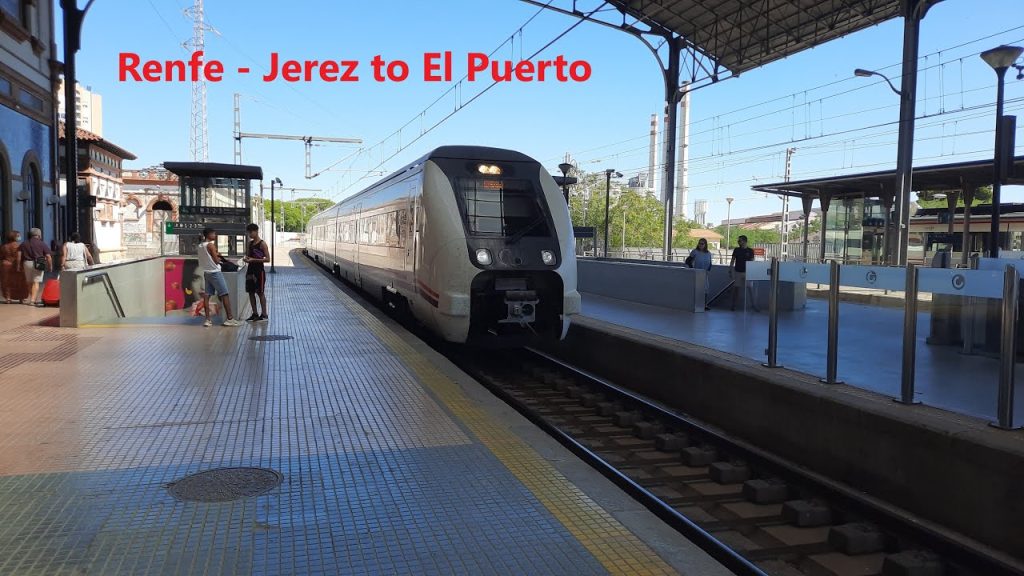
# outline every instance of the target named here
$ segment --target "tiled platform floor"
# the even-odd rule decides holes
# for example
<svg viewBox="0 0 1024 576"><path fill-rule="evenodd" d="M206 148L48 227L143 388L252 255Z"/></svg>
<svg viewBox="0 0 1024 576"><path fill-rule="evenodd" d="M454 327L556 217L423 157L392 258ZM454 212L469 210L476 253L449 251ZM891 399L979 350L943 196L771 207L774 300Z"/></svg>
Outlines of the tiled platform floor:
<svg viewBox="0 0 1024 576"><path fill-rule="evenodd" d="M764 312L718 309L700 314L641 304L585 293L582 311L584 316L762 361L766 360L768 317ZM916 398L925 404L959 413L986 419L995 419L998 385L998 359L983 356L961 354L957 347L927 344L930 315L922 311L918 316L916 371ZM840 305L838 362L838 378L848 384L894 397L900 394L903 309L845 302ZM828 308L824 300L808 299L806 309L779 313L778 362L786 368L818 376L825 376ZM1017 419L1024 415L1024 379L1018 378L1015 399ZM1017 363L1017 374L1024 374L1024 364Z"/></svg>
<svg viewBox="0 0 1024 576"><path fill-rule="evenodd" d="M40 326L54 311L0 305L0 574L671 574L726 574L724 570L599 476L414 339L363 307L294 255L294 264L272 278L270 324L233 328L192 325L140 325L74 330ZM262 496L214 504L181 502L168 495L165 485L187 474L224 466L269 466L285 475L282 486ZM256 343L247 337L263 334L290 335L292 340Z"/></svg>

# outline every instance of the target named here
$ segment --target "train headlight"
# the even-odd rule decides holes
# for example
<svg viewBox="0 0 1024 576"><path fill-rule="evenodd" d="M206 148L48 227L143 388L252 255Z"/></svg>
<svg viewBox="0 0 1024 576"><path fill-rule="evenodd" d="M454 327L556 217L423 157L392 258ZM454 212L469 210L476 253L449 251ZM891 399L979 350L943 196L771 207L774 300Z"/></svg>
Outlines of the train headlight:
<svg viewBox="0 0 1024 576"><path fill-rule="evenodd" d="M478 167L478 173L486 175L502 175L502 170L498 165L479 164Z"/></svg>
<svg viewBox="0 0 1024 576"><path fill-rule="evenodd" d="M477 262L482 265L487 266L492 263L491 252L487 249L482 248L477 250L475 254Z"/></svg>
<svg viewBox="0 0 1024 576"><path fill-rule="evenodd" d="M542 260L545 265L554 265L556 260L555 256L553 252L549 250L542 250L541 253Z"/></svg>

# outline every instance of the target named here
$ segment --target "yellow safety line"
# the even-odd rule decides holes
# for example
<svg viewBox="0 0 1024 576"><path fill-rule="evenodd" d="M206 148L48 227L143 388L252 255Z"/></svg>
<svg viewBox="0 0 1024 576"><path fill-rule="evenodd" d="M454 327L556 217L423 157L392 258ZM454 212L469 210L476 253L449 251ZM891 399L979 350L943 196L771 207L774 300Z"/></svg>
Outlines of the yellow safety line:
<svg viewBox="0 0 1024 576"><path fill-rule="evenodd" d="M360 305L339 291L333 291L336 298L358 317L366 327L392 351L466 426L588 551L613 575L663 575L678 574L649 547L573 484L520 439L494 423L492 418L476 403L465 396L458 386L438 370L435 366Z"/></svg>

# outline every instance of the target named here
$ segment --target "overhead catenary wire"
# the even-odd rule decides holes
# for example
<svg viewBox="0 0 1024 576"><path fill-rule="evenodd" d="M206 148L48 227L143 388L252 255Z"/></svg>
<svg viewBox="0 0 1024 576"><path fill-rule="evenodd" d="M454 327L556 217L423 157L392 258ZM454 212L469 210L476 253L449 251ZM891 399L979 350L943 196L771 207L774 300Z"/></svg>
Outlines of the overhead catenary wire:
<svg viewBox="0 0 1024 576"><path fill-rule="evenodd" d="M467 100L460 99L455 109L430 126L423 130L408 142L400 143L398 149L389 156L382 158L380 162L371 169L375 169L380 167L399 154L410 147L414 143L463 110L475 101L481 96L489 91L500 83L497 79L487 85L482 89ZM528 60L536 57L571 32L587 21L586 18L581 18L550 40L545 44L524 58ZM351 189L357 183L367 176L362 176L350 184L341 192L344 193ZM604 1L596 8L587 14L587 18L595 13L608 3ZM467 76L463 76L448 92L462 85ZM543 6L538 12L526 20L526 25L533 20L544 8ZM416 121L420 115L416 116L403 126L408 126ZM381 146L389 138L386 138L373 147ZM505 40L495 51L501 48L509 40ZM401 127L396 133L400 136ZM525 24L518 29L520 30L525 27ZM442 96L434 101L434 105ZM551 1L547 3L550 5Z"/></svg>
<svg viewBox="0 0 1024 576"><path fill-rule="evenodd" d="M757 103L742 106L732 110L692 122L690 126L698 126L704 123L711 122L716 125L711 128L691 133L691 137L714 131L719 128L717 124L722 118L750 110L756 109L775 102L788 100L792 103L784 107L732 122L741 123L784 112L794 111L798 108L805 106L806 102L795 103L795 97L854 80L853 76L832 81L788 94L767 99ZM946 53L973 44L1023 29L1024 25L1020 25L977 38L921 56L919 60L925 60L930 56ZM859 86L821 97L813 100L820 103L827 100L843 96L881 84L883 81L863 83ZM628 139L583 150L577 154L583 154L634 141L647 139L650 135L646 133ZM946 62L926 66L919 69L919 73L938 68L951 62L962 62L966 58L978 55L981 51L976 51ZM901 66L900 62L877 68L880 71ZM546 162L559 160L561 156L549 158ZM1013 44L1024 39L1008 41ZM961 87L962 85L962 64L961 66ZM963 100L961 88L961 106ZM795 120L791 123L795 125Z"/></svg>

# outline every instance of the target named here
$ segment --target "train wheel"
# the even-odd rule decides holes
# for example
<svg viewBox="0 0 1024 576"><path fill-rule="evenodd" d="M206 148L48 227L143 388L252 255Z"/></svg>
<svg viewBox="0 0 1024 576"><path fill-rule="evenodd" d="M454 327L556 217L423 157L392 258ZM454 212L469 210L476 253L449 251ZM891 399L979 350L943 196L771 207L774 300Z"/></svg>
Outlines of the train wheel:
<svg viewBox="0 0 1024 576"><path fill-rule="evenodd" d="M382 295L381 299L384 304L385 309L391 314L400 318L406 318L411 316L408 300L401 295L393 293L386 289L382 288Z"/></svg>

